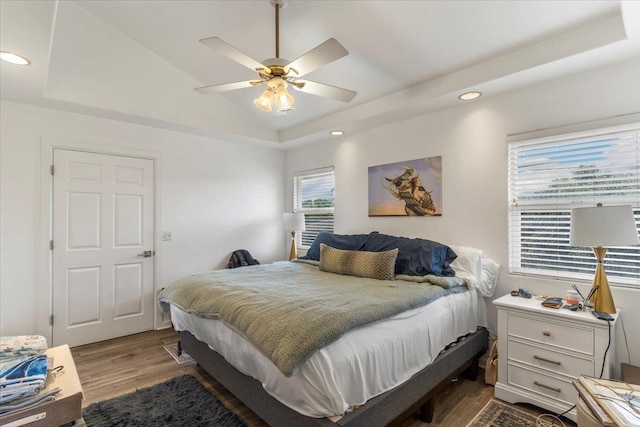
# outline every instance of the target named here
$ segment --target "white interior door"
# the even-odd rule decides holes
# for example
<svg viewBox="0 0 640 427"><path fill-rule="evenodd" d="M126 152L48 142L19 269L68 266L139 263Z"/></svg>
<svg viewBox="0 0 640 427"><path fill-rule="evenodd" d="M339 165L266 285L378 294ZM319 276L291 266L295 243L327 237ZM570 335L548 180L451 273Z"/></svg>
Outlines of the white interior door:
<svg viewBox="0 0 640 427"><path fill-rule="evenodd" d="M153 160L58 149L54 149L53 202L53 269L53 345L67 344L77 346L153 329L154 280L153 255L154 248L153 233L154 185Z"/></svg>

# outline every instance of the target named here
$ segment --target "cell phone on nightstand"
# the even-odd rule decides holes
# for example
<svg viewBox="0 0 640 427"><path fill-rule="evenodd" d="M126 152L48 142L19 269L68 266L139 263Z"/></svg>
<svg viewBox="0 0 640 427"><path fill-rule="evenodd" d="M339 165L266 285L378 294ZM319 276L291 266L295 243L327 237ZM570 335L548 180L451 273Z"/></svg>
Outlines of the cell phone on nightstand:
<svg viewBox="0 0 640 427"><path fill-rule="evenodd" d="M592 311L592 314L597 318L601 320L609 321L613 321L614 320L612 316L609 314L596 311Z"/></svg>

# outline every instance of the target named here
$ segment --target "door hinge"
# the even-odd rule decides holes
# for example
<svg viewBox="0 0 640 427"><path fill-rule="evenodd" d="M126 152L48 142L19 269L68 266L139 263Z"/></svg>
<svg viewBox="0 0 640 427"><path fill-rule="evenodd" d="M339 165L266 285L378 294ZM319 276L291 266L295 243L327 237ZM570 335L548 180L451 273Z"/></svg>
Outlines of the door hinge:
<svg viewBox="0 0 640 427"><path fill-rule="evenodd" d="M53 250L54 248L54 240L50 240L49 245L50 250Z"/></svg>
<svg viewBox="0 0 640 427"><path fill-rule="evenodd" d="M54 316L52 313L49 317L49 325L53 326L52 325L54 324Z"/></svg>
<svg viewBox="0 0 640 427"><path fill-rule="evenodd" d="M55 167L56 166L52 165L50 167L50 174L53 175L55 174Z"/></svg>

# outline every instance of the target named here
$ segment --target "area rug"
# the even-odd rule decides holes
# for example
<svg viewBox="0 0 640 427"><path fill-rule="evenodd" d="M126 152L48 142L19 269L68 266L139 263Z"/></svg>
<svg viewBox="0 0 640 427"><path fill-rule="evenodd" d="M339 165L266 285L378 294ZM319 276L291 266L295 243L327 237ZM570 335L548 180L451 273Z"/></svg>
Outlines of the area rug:
<svg viewBox="0 0 640 427"><path fill-rule="evenodd" d="M183 351L178 356L178 345L177 343L171 344L163 347L174 359L178 364L183 364L187 363L194 362L190 355Z"/></svg>
<svg viewBox="0 0 640 427"><path fill-rule="evenodd" d="M246 426L237 416L225 408L219 400L212 394L195 378L189 375L184 375L159 384L108 400L92 404L83 410L83 417L88 427L155 427L159 426L176 427L190 426L211 427L241 427Z"/></svg>
<svg viewBox="0 0 640 427"><path fill-rule="evenodd" d="M513 406L491 399L481 411L466 427L536 427L536 417Z"/></svg>

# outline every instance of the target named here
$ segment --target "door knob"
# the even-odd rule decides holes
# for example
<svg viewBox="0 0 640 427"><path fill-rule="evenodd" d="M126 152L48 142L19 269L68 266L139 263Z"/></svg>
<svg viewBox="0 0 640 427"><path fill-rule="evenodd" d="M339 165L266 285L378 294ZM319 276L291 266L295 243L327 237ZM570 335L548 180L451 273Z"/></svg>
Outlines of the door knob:
<svg viewBox="0 0 640 427"><path fill-rule="evenodd" d="M152 257L154 254L154 252L150 250L146 250L136 256L139 257Z"/></svg>

